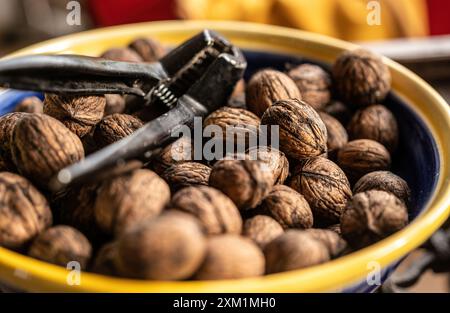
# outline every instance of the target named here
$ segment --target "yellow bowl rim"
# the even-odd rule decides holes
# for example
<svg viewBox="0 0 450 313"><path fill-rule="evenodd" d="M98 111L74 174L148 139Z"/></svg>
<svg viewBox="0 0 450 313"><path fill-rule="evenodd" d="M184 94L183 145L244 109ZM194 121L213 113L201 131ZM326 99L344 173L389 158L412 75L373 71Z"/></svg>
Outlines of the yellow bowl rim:
<svg viewBox="0 0 450 313"><path fill-rule="evenodd" d="M72 286L67 283L68 270L57 266L36 260L4 248L0 248L0 278L6 283L17 288L33 291L132 292L312 292L335 291L364 279L374 268L373 260L382 267L389 265L420 245L447 219L450 213L450 146L450 108L444 99L428 84L412 72L395 62L385 58L393 77L393 89L409 103L414 103L413 109L425 122L436 142L440 160L440 176L434 192L423 213L404 229L373 245L344 257L314 267L261 277L235 280L166 282L166 281L143 281L108 277L90 273L82 273L80 285ZM117 26L74 34L46 41L15 52L6 57L28 54L47 53L62 53L75 50L77 46L88 46L100 38L111 38L117 40L122 37L130 39L138 35L149 34L164 36L172 36L171 40L179 41L205 28L214 29L224 34L232 41L236 40L244 48L262 48L282 52L295 53L292 49L309 49L315 53L332 53L355 48L354 44L317 34L281 27L250 23L223 21L163 21Z"/></svg>

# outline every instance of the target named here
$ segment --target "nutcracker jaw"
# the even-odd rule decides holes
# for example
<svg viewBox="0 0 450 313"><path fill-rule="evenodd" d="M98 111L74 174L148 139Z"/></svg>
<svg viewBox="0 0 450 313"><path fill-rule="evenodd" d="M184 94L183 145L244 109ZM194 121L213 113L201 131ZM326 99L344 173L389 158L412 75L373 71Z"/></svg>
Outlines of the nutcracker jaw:
<svg viewBox="0 0 450 313"><path fill-rule="evenodd" d="M242 78L247 63L240 51L215 32L205 30L174 49L157 63L132 63L111 61L81 56L61 55L42 55L21 57L0 62L0 86L11 88L40 91L62 94L80 95L131 94L145 99L144 103L148 106L162 106L167 112L148 123L131 135L87 157L81 161L61 170L52 180L51 187L55 192L71 184L86 181L128 160L142 158L145 154L174 140L170 135L182 125L191 126L195 116L205 116L220 106L225 104L238 80Z"/></svg>

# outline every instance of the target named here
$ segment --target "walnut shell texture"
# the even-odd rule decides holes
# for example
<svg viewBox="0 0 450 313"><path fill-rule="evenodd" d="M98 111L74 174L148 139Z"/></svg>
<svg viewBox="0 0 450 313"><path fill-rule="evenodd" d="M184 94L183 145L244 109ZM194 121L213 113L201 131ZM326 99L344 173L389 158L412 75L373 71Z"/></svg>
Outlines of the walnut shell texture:
<svg viewBox="0 0 450 313"><path fill-rule="evenodd" d="M313 215L309 205L303 196L293 189L284 185L276 185L264 199L260 206L262 211L274 218L283 228L299 228L304 229L312 227L313 223Z"/></svg>
<svg viewBox="0 0 450 313"><path fill-rule="evenodd" d="M138 38L129 44L129 48L135 51L141 57L144 62L156 62L165 55L166 51L160 42L151 38Z"/></svg>
<svg viewBox="0 0 450 313"><path fill-rule="evenodd" d="M106 59L115 61L130 62L138 63L143 62L143 60L141 56L134 50L129 48L111 48L103 53L100 57Z"/></svg>
<svg viewBox="0 0 450 313"><path fill-rule="evenodd" d="M375 141L367 139L359 139L357 140L349 141L343 148L338 151L337 162L344 171L352 184L353 183L366 174L374 171L385 170L389 170L391 163L391 159L390 154L384 146Z"/></svg>
<svg viewBox="0 0 450 313"><path fill-rule="evenodd" d="M43 188L48 188L51 179L63 168L79 161L84 157L84 150L80 139L60 122L52 117L42 114L29 114L20 119L14 129L12 147L13 160L19 172L31 180L36 184Z"/></svg>
<svg viewBox="0 0 450 313"><path fill-rule="evenodd" d="M266 69L260 71L253 75L247 85L246 92L246 103L250 111L254 112L257 116L262 116L265 111L275 102L279 100L294 99L301 99L301 94L296 84L290 77L283 73L272 69Z"/></svg>
<svg viewBox="0 0 450 313"><path fill-rule="evenodd" d="M80 138L88 134L95 125L100 122L104 114L106 101L104 96L70 96L64 95L46 94L45 97L43 110L45 114L52 116L60 121L70 130L80 137Z"/></svg>
<svg viewBox="0 0 450 313"><path fill-rule="evenodd" d="M183 162L190 161L194 159L194 150L191 138L187 136L183 136L172 143L166 146L156 153L153 158L151 164L152 169L161 176L170 166Z"/></svg>
<svg viewBox="0 0 450 313"><path fill-rule="evenodd" d="M311 228L311 229L304 230L315 239L322 242L327 248L331 257L335 258L341 255L347 248L347 243L341 238L339 234L334 231L326 229Z"/></svg>
<svg viewBox="0 0 450 313"><path fill-rule="evenodd" d="M210 176L209 182L210 186L217 188L233 200L239 209L251 209L256 207L270 191L273 184L273 177L272 172L264 162L248 160L219 160L213 167Z"/></svg>
<svg viewBox="0 0 450 313"><path fill-rule="evenodd" d="M273 173L274 180L274 184L283 184L287 178L289 174L289 162L284 153L279 150L272 147L260 146L255 147L251 148L247 151L250 160L256 160L265 162L269 168Z"/></svg>
<svg viewBox="0 0 450 313"><path fill-rule="evenodd" d="M15 112L36 113L43 113L43 103L40 98L36 97L37 96L33 96L31 97L27 97L22 100L19 104L17 104L14 110Z"/></svg>
<svg viewBox="0 0 450 313"><path fill-rule="evenodd" d="M407 209L403 202L392 194L383 191L375 190L368 191L355 194L352 199L348 204L341 217L341 231L344 238L353 248L362 248L378 241L390 235L406 226L408 222L408 214Z"/></svg>
<svg viewBox="0 0 450 313"><path fill-rule="evenodd" d="M231 279L260 276L264 274L264 256L256 244L247 238L235 235L228 234L211 237L207 241L207 251L205 259L194 277L195 279L200 280Z"/></svg>
<svg viewBox="0 0 450 313"><path fill-rule="evenodd" d="M243 235L251 239L261 248L262 248L274 239L280 235L284 232L283 227L274 219L268 216L264 215L257 215L251 218L250 218L245 221L243 231Z"/></svg>
<svg viewBox="0 0 450 313"><path fill-rule="evenodd" d="M109 115L102 119L100 123L97 126L94 133L94 138L97 143L98 147L104 147L115 142L120 140L130 135L139 128L143 126L142 121L130 115L124 114L120 114L116 113L116 114Z"/></svg>
<svg viewBox="0 0 450 313"><path fill-rule="evenodd" d="M11 148L12 148L13 132L16 125L19 120L24 116L26 116L26 113L18 112L6 114L0 117L0 170L5 171L16 172L16 167L13 161L12 153Z"/></svg>
<svg viewBox="0 0 450 313"><path fill-rule="evenodd" d="M225 233L240 234L242 229L242 219L236 206L228 197L221 192L213 188L205 186L199 186L195 187L189 187L179 190L173 197L171 203L171 207L194 215L198 218L206 233L210 235L223 234Z"/></svg>
<svg viewBox="0 0 450 313"><path fill-rule="evenodd" d="M266 259L266 274L275 273L303 268L325 262L331 259L326 245L322 242L316 239L305 231L301 230L295 230L291 229L276 238L267 245L265 247L264 252Z"/></svg>
<svg viewBox="0 0 450 313"><path fill-rule="evenodd" d="M316 157L307 160L298 165L294 171L290 186L304 196L308 202L316 220L326 223L334 223L338 222L341 214L352 194L349 182L343 171L337 165L331 161L322 157Z"/></svg>
<svg viewBox="0 0 450 313"><path fill-rule="evenodd" d="M326 127L316 111L312 107L300 100L294 99L284 100L275 102L264 114L261 120L261 125L279 125L279 138L280 150L293 159L301 159L320 155L327 152L327 132Z"/></svg>
<svg viewBox="0 0 450 313"><path fill-rule="evenodd" d="M93 263L90 269L90 271L104 275L117 276L117 270L115 264L116 255L118 247L117 241L113 241L103 245L99 250L96 255L94 259Z"/></svg>
<svg viewBox="0 0 450 313"><path fill-rule="evenodd" d="M172 191L176 191L182 188L190 186L204 185L207 186L209 181L209 176L211 172L211 168L208 166L201 163L195 162L181 162L173 165L164 171L162 177L170 186Z"/></svg>
<svg viewBox="0 0 450 313"><path fill-rule="evenodd" d="M326 127L327 131L327 145L328 155L331 159L335 159L338 150L342 148L348 141L348 136L347 132L341 123L336 119L330 115L323 112L319 112L319 115Z"/></svg>
<svg viewBox="0 0 450 313"><path fill-rule="evenodd" d="M355 49L357 50L343 52L336 60L333 66L332 72L336 89L343 101L359 106L364 106L382 102L391 88L391 76L388 68L383 62L381 58L369 51L362 49Z"/></svg>
<svg viewBox="0 0 450 313"><path fill-rule="evenodd" d="M329 74L319 66L312 64L303 64L293 68L288 72L288 76L295 82L302 96L302 99L316 110L321 109L330 101L330 95L331 79Z"/></svg>
<svg viewBox="0 0 450 313"><path fill-rule="evenodd" d="M354 115L348 126L348 132L351 139L371 139L383 144L391 153L397 148L399 134L397 122L394 115L383 105L372 105L357 111Z"/></svg>
<svg viewBox="0 0 450 313"><path fill-rule="evenodd" d="M118 235L122 234L143 220L153 218L160 213L170 200L170 191L169 187L165 181L152 171L145 169L139 169L131 173L113 178L104 182L99 189L95 205L95 218L99 226L107 233Z"/></svg>
<svg viewBox="0 0 450 313"><path fill-rule="evenodd" d="M133 278L167 280L178 280L190 278L200 266L204 258L206 250L206 240L196 219L191 215L177 211L172 211L164 214L148 223L144 223L119 238L117 255L114 263L120 275Z"/></svg>
<svg viewBox="0 0 450 313"><path fill-rule="evenodd" d="M54 264L66 267L68 263L74 261L79 263L82 269L86 269L88 263L92 255L92 248L87 238L79 231L72 227L64 225L59 225L50 228L41 233L33 242L30 247L28 252L29 256Z"/></svg>
<svg viewBox="0 0 450 313"><path fill-rule="evenodd" d="M20 249L27 243L46 228L52 224L52 214L46 198L26 179L16 174L5 172L0 172L0 246L15 249Z"/></svg>
<svg viewBox="0 0 450 313"><path fill-rule="evenodd" d="M375 171L365 175L359 179L353 188L353 192L356 193L362 192L370 190L380 190L392 193L398 198L402 200L407 204L410 202L411 192L407 182L400 177L388 171Z"/></svg>

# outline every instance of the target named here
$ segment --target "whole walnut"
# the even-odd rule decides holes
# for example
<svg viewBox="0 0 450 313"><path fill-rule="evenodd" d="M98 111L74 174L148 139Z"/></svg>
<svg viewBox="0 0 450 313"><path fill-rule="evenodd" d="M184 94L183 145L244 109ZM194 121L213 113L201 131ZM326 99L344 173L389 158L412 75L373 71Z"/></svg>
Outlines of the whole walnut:
<svg viewBox="0 0 450 313"><path fill-rule="evenodd" d="M16 167L12 158L12 152L11 150L13 138L13 132L16 125L19 120L24 116L26 116L26 113L17 112L6 114L0 117L0 171L5 171L16 172Z"/></svg>
<svg viewBox="0 0 450 313"><path fill-rule="evenodd" d="M225 143L228 141L234 144L234 146L241 145L245 145L245 148L241 149L241 151L245 151L245 149L257 144L258 132L260 123L260 119L256 115L249 111L244 109L236 108L226 106L218 109L207 116L203 123L203 127L205 128L209 126L209 128L213 127L218 128L217 132L222 131L222 137ZM212 135L217 136L217 133L212 133ZM250 142L252 138L256 142ZM211 131L216 132L212 128Z"/></svg>
<svg viewBox="0 0 450 313"><path fill-rule="evenodd" d="M374 243L392 234L406 226L408 222L408 214L407 209L403 201L399 199L392 194L384 191L376 190L371 190L355 194L352 199L348 203L341 217L341 230L343 238L354 248L361 248Z"/></svg>
<svg viewBox="0 0 450 313"><path fill-rule="evenodd" d="M134 50L129 48L111 48L103 53L100 57L106 59L115 61L139 63L143 61L142 57Z"/></svg>
<svg viewBox="0 0 450 313"><path fill-rule="evenodd" d="M172 211L164 214L159 217L139 226L121 236L118 241L118 248L114 263L117 270L121 276L144 279L167 280L179 280L186 279L192 276L202 263L204 259L206 250L206 241L201 229L196 219L191 215L177 211Z"/></svg>
<svg viewBox="0 0 450 313"><path fill-rule="evenodd" d="M106 101L105 105L104 114L105 116L110 115L117 113L124 113L126 106L126 104L124 96L119 94L105 94L105 101Z"/></svg>
<svg viewBox="0 0 450 313"><path fill-rule="evenodd" d="M391 153L397 148L399 134L397 122L394 115L383 105L371 105L367 107L359 110L355 113L348 126L348 132L351 139L371 139L383 144Z"/></svg>
<svg viewBox="0 0 450 313"><path fill-rule="evenodd" d="M201 163L195 162L182 162L173 165L167 169L163 172L162 177L169 185L172 191L176 191L182 188L190 186L204 185L207 186L209 181L209 176L211 172L211 168L208 166Z"/></svg>
<svg viewBox="0 0 450 313"><path fill-rule="evenodd" d="M260 207L264 213L269 215L275 219L284 228L299 228L304 229L312 227L313 223L313 215L309 205L303 196L290 187L283 185L276 185L264 199Z"/></svg>
<svg viewBox="0 0 450 313"><path fill-rule="evenodd" d="M365 175L359 179L356 183L353 188L353 192L356 194L357 193L375 189L376 190L380 190L392 193L394 195L398 198L404 201L405 205L409 203L411 195L410 189L406 181L391 172L387 171L375 171Z"/></svg>
<svg viewBox="0 0 450 313"><path fill-rule="evenodd" d="M322 110L326 113L337 119L342 125L346 126L351 119L353 114L353 113L351 109L346 105L342 102L337 100L333 100Z"/></svg>
<svg viewBox="0 0 450 313"><path fill-rule="evenodd" d="M301 94L295 83L290 77L283 73L272 69L264 69L253 75L247 85L246 92L246 103L249 110L260 116L275 102L279 100L296 99L302 99Z"/></svg>
<svg viewBox="0 0 450 313"><path fill-rule="evenodd" d="M84 150L80 139L59 121L47 115L41 114L30 114L21 118L17 123L13 133L12 150L13 160L19 172L31 180L36 184L43 188L49 188L51 180L59 171L65 167L81 160L84 156Z"/></svg>
<svg viewBox="0 0 450 313"><path fill-rule="evenodd" d="M120 140L130 135L139 128L143 126L142 121L130 115L124 114L119 114L117 113L104 117L96 127L94 134L94 139L99 147L104 147L115 142Z"/></svg>
<svg viewBox="0 0 450 313"><path fill-rule="evenodd" d="M129 44L129 48L135 51L141 57L144 62L155 62L164 56L166 52L164 48L161 43L151 38L138 38L133 41Z"/></svg>
<svg viewBox="0 0 450 313"><path fill-rule="evenodd" d="M160 175L164 174L164 171L173 165L183 162L190 161L194 159L194 149L191 138L187 136L183 136L172 143L166 146L155 154L151 162L151 166L154 171Z"/></svg>
<svg viewBox="0 0 450 313"><path fill-rule="evenodd" d="M52 224L52 214L46 198L26 179L18 175L7 172L0 172L0 246L13 249L20 249L37 235Z"/></svg>
<svg viewBox="0 0 450 313"><path fill-rule="evenodd" d="M95 125L100 122L104 114L106 101L104 96L72 96L64 95L46 94L44 102L43 112L59 120L70 130L76 134L80 138L88 134Z"/></svg>
<svg viewBox="0 0 450 313"><path fill-rule="evenodd" d="M246 160L219 160L213 167L210 175L209 182L210 186L217 188L233 200L239 209L251 209L256 207L270 191L273 184L273 176L271 171L265 163L260 161Z"/></svg>
<svg viewBox="0 0 450 313"><path fill-rule="evenodd" d="M43 113L43 103L40 98L36 97L37 96L33 96L31 97L27 97L17 104L14 110L15 112L36 113Z"/></svg>
<svg viewBox="0 0 450 313"><path fill-rule="evenodd" d="M327 152L327 131L325 125L316 111L311 106L300 100L295 99L281 100L274 103L264 114L261 120L262 125L279 125L279 138L280 150L293 159L302 159L320 155Z"/></svg>
<svg viewBox="0 0 450 313"><path fill-rule="evenodd" d="M90 270L95 273L111 276L117 276L117 270L115 264L116 255L118 247L117 241L113 241L103 245L99 250L96 255Z"/></svg>
<svg viewBox="0 0 450 313"><path fill-rule="evenodd" d="M348 137L347 133L345 129L339 121L330 115L323 112L319 112L319 115L326 127L327 131L327 145L328 155L330 159L335 159L337 155L337 151L343 147L348 141Z"/></svg>
<svg viewBox="0 0 450 313"><path fill-rule="evenodd" d="M170 189L166 182L155 173L147 169L139 169L130 173L107 180L102 184L98 190L95 206L95 219L100 227L107 233L119 236L143 220L153 218L161 213L162 209L170 202Z"/></svg>
<svg viewBox="0 0 450 313"><path fill-rule="evenodd" d="M205 259L195 275L193 279L202 280L233 279L260 276L264 274L264 256L256 244L253 243L250 239L236 235L228 234L210 237L207 242L207 250Z"/></svg>
<svg viewBox="0 0 450 313"><path fill-rule="evenodd" d="M262 146L259 146L251 148L247 151L250 160L256 160L265 162L273 174L274 184L283 184L288 176L289 174L289 163L284 153L272 147Z"/></svg>
<svg viewBox="0 0 450 313"><path fill-rule="evenodd" d="M344 171L352 184L353 183L366 174L374 171L390 169L391 159L390 154L383 145L375 141L367 139L359 139L348 142L343 148L338 151L337 162Z"/></svg>
<svg viewBox="0 0 450 313"><path fill-rule="evenodd" d="M193 215L198 218L203 228L207 234L212 235L227 233L240 234L242 229L242 219L236 206L228 197L221 192L213 188L206 186L198 186L196 187L189 187L182 189L175 194L171 201L171 208L177 209Z"/></svg>
<svg viewBox="0 0 450 313"><path fill-rule="evenodd" d="M330 95L331 79L329 74L319 66L312 64L302 64L289 70L288 75L296 84L302 96L302 99L316 110L321 109L330 101Z"/></svg>
<svg viewBox="0 0 450 313"><path fill-rule="evenodd" d="M328 249L322 241L316 239L304 230L294 230L292 229L287 231L273 240L265 246L264 251L266 262L266 274L281 272L303 268L326 262L330 259Z"/></svg>
<svg viewBox="0 0 450 313"><path fill-rule="evenodd" d="M333 162L323 157L316 157L303 161L295 168L290 186L304 196L309 204L317 222L332 223L338 222L341 214L352 194L349 182L343 171Z"/></svg>
<svg viewBox="0 0 450 313"><path fill-rule="evenodd" d="M268 216L264 215L257 215L251 218L250 218L245 221L243 231L243 235L251 239L261 248L262 248L274 239L280 235L284 232L283 227L274 219Z"/></svg>
<svg viewBox="0 0 450 313"><path fill-rule="evenodd" d="M338 92L341 99L348 103L358 106L364 106L382 102L385 98L391 87L391 76L388 67L384 64L382 59L378 56L369 51L362 49L355 49L357 50L343 52L335 61L332 71L335 87Z"/></svg>
<svg viewBox="0 0 450 313"><path fill-rule="evenodd" d="M92 248L90 243L86 237L79 231L72 227L64 225L59 225L50 228L38 235L29 248L28 255L34 258L51 263L65 267L71 262L78 262L81 268L85 270L92 255Z"/></svg>
<svg viewBox="0 0 450 313"><path fill-rule="evenodd" d="M339 234L334 231L326 229L311 228L304 231L315 239L322 242L327 248L331 258L335 258L341 255L347 248L347 243L343 240Z"/></svg>

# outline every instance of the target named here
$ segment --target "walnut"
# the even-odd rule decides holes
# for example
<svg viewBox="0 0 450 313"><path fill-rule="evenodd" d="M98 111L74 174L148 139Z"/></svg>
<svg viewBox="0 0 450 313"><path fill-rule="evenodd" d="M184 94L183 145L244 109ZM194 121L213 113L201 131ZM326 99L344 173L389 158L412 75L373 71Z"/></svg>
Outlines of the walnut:
<svg viewBox="0 0 450 313"><path fill-rule="evenodd" d="M265 162L273 174L274 184L283 184L288 176L289 174L289 163L284 153L272 147L260 146L255 147L251 148L247 151L250 160L257 160Z"/></svg>
<svg viewBox="0 0 450 313"><path fill-rule="evenodd" d="M391 88L391 77L388 67L384 64L382 59L378 56L369 51L362 49L355 49L357 50L343 52L336 60L332 70L335 86L340 96L345 102L360 106L364 106L382 102Z"/></svg>
<svg viewBox="0 0 450 313"><path fill-rule="evenodd" d="M311 228L304 231L315 239L322 242L327 248L331 258L335 258L341 255L347 248L347 243L341 238L339 234L334 231L326 229Z"/></svg>
<svg viewBox="0 0 450 313"><path fill-rule="evenodd" d="M212 235L227 233L240 234L242 229L242 220L236 205L225 195L221 192L213 188L205 186L199 186L195 187L187 187L177 192L173 197L171 203L171 208L183 211L192 214L198 218L206 233Z"/></svg>
<svg viewBox="0 0 450 313"><path fill-rule="evenodd" d="M99 250L96 255L93 262L92 266L90 269L92 272L110 276L117 276L117 270L114 262L115 262L118 244L117 245L117 241L113 241L103 245Z"/></svg>
<svg viewBox="0 0 450 313"><path fill-rule="evenodd" d="M31 97L27 97L22 100L19 104L17 104L14 110L15 112L36 113L43 113L43 103L40 98L36 97L37 96L33 96Z"/></svg>
<svg viewBox="0 0 450 313"><path fill-rule="evenodd" d="M348 106L343 103L343 102L335 100L333 100L322 110L326 113L332 116L338 120L342 125L346 126L351 119L353 114L353 113Z"/></svg>
<svg viewBox="0 0 450 313"><path fill-rule="evenodd" d="M211 125L220 127L222 131L221 135L225 143L228 141L235 144L234 146L246 144L243 151L251 145L256 145L258 142L251 142L249 138L257 138L260 123L260 119L253 113L244 109L228 107L224 106L213 112L204 120L203 125L204 128ZM212 134L216 136L219 134Z"/></svg>
<svg viewBox="0 0 450 313"><path fill-rule="evenodd" d="M51 179L63 168L79 161L84 157L84 152L82 144L79 138L65 127L61 122L49 116L42 114L30 114L23 117L18 121L13 133L12 150L13 160L19 172L31 180L36 184L43 188L48 188Z"/></svg>
<svg viewBox="0 0 450 313"><path fill-rule="evenodd" d="M91 245L85 236L76 229L69 226L59 225L50 228L38 235L29 248L28 255L37 259L58 265L66 267L69 263L74 261L80 264L81 269L86 269L88 263L92 254L92 249Z"/></svg>
<svg viewBox="0 0 450 313"><path fill-rule="evenodd" d="M120 275L133 278L165 280L178 280L190 278L200 266L204 258L206 250L206 240L196 219L191 215L177 211L172 211L164 214L157 218L142 224L119 238L118 243L118 249L114 263Z"/></svg>
<svg viewBox="0 0 450 313"><path fill-rule="evenodd" d="M315 218L315 220L327 223L334 223L338 222L342 211L352 194L348 180L344 173L336 164L329 160L322 157L316 157L307 160L299 164L295 169L290 185L294 189L304 196L311 208Z"/></svg>
<svg viewBox="0 0 450 313"><path fill-rule="evenodd" d="M264 162L248 160L219 160L213 167L210 175L209 184L214 187L220 190L233 200L239 209L251 209L256 207L269 192L273 184L273 177L272 172Z"/></svg>
<svg viewBox="0 0 450 313"><path fill-rule="evenodd" d="M341 229L342 235L352 247L357 248L365 247L382 239L405 227L408 221L408 214L407 209L403 202L392 194L384 191L374 190L367 191L355 194L352 199L348 203L341 217Z"/></svg>
<svg viewBox="0 0 450 313"><path fill-rule="evenodd" d="M187 136L183 136L172 143L166 146L155 154L152 160L151 166L154 171L161 175L165 172L164 171L173 165L183 162L190 161L194 159L194 151L192 143L191 138Z"/></svg>
<svg viewBox="0 0 450 313"><path fill-rule="evenodd" d="M52 224L52 214L46 198L26 179L16 174L5 172L0 172L0 246L13 249L20 249L27 243L46 228Z"/></svg>
<svg viewBox="0 0 450 313"><path fill-rule="evenodd" d="M331 79L329 74L319 66L311 64L303 64L293 68L288 72L288 76L295 82L302 96L302 99L316 110L321 109L330 101L330 95Z"/></svg>
<svg viewBox="0 0 450 313"><path fill-rule="evenodd" d="M344 171L352 183L356 182L361 177L370 172L389 169L391 164L391 159L390 154L383 145L375 141L367 139L359 139L348 142L338 153L337 162Z"/></svg>
<svg viewBox="0 0 450 313"><path fill-rule="evenodd" d="M262 211L274 218L283 228L301 228L303 229L312 227L313 223L313 215L309 205L303 196L290 187L283 185L276 185L264 199L260 207Z"/></svg>
<svg viewBox="0 0 450 313"><path fill-rule="evenodd" d="M129 44L129 48L137 52L144 62L155 62L162 58L166 54L166 50L161 43L151 38L138 38Z"/></svg>
<svg viewBox="0 0 450 313"><path fill-rule="evenodd" d="M76 134L80 138L89 133L96 124L100 122L104 114L106 101L104 96L72 96L64 95L46 94L45 97L43 110L45 114L52 116L60 121L70 130Z"/></svg>
<svg viewBox="0 0 450 313"><path fill-rule="evenodd" d="M264 275L264 258L263 254L257 246L250 239L235 235L228 234L219 236L209 237L207 244L207 251L205 259L199 269L195 274L194 279L201 280L234 279L259 276Z"/></svg>
<svg viewBox="0 0 450 313"><path fill-rule="evenodd" d="M107 180L99 188L95 205L95 218L99 226L106 232L117 236L122 234L142 220L152 218L160 214L163 209L170 199L170 189L166 182L155 173L146 169L139 169L130 173Z"/></svg>
<svg viewBox="0 0 450 313"><path fill-rule="evenodd" d="M359 179L356 183L353 188L353 192L356 194L357 193L375 189L376 190L380 190L392 193L394 195L398 198L402 200L407 204L409 203L411 194L410 189L406 181L391 172L387 171L375 171L365 175Z"/></svg>
<svg viewBox="0 0 450 313"><path fill-rule="evenodd" d="M268 216L264 215L257 215L253 217L246 220L244 224L243 235L253 240L260 248L264 248L267 244L280 235L284 232L282 226L274 219Z"/></svg>
<svg viewBox="0 0 450 313"><path fill-rule="evenodd" d="M103 53L100 57L106 59L115 61L139 63L143 61L142 57L134 50L129 48L111 48Z"/></svg>
<svg viewBox="0 0 450 313"><path fill-rule="evenodd" d="M143 126L142 121L130 115L124 114L120 114L116 113L116 114L109 115L102 119L100 123L97 126L94 133L94 139L99 147L104 147L115 142L120 140L130 135L139 128Z"/></svg>
<svg viewBox="0 0 450 313"><path fill-rule="evenodd" d="M16 167L12 159L12 150L11 152L13 137L13 132L16 125L19 120L24 116L26 116L26 113L21 113L18 112L14 113L9 113L4 115L0 117L0 171L7 171L14 172L16 171Z"/></svg>
<svg viewBox="0 0 450 313"><path fill-rule="evenodd" d="M190 186L204 185L206 186L208 185L209 177L211 171L210 167L201 163L195 162L181 162L173 165L164 171L162 177L170 186L172 191L176 191L182 188Z"/></svg>
<svg viewBox="0 0 450 313"><path fill-rule="evenodd" d="M383 105L372 105L362 109L358 110L353 117L348 127L349 135L351 139L371 139L383 144L391 153L397 148L399 134L397 122L393 114Z"/></svg>
<svg viewBox="0 0 450 313"><path fill-rule="evenodd" d="M260 116L275 102L279 100L284 100L293 98L296 99L301 99L301 95L294 81L290 77L283 73L272 69L266 69L260 71L253 75L248 83L246 90L246 102L249 110Z"/></svg>
<svg viewBox="0 0 450 313"><path fill-rule="evenodd" d="M348 137L347 133L345 129L339 121L330 115L323 112L319 112L319 115L326 127L327 131L327 143L328 157L331 159L335 159L337 155L337 151L343 147L348 141Z"/></svg>
<svg viewBox="0 0 450 313"><path fill-rule="evenodd" d="M105 116L110 115L117 113L124 113L126 106L126 104L124 96L119 94L106 94L105 97L105 101L106 101L105 105L104 114Z"/></svg>
<svg viewBox="0 0 450 313"><path fill-rule="evenodd" d="M275 102L264 114L261 120L261 125L279 125L279 136L280 150L290 157L295 159L299 159L311 157L323 154L327 151L327 130L322 120L314 109L304 102L296 99L284 100Z"/></svg>
<svg viewBox="0 0 450 313"><path fill-rule="evenodd" d="M325 244L303 230L293 230L291 229L276 238L267 245L265 246L264 251L266 262L266 274L275 273L303 268L329 261L330 257L328 250Z"/></svg>

